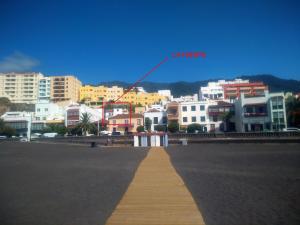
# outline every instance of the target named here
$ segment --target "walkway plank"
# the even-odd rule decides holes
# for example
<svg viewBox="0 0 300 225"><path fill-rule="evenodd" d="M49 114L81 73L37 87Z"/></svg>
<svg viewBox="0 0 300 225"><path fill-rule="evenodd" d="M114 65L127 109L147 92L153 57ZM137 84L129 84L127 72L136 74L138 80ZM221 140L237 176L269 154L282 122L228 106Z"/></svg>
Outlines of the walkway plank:
<svg viewBox="0 0 300 225"><path fill-rule="evenodd" d="M171 163L168 155L163 148L157 147L155 148L151 148L147 156L142 162L138 168L134 177L125 194L110 217L107 221L106 225L205 225L201 214L191 194L186 187L183 181L174 168Z"/></svg>

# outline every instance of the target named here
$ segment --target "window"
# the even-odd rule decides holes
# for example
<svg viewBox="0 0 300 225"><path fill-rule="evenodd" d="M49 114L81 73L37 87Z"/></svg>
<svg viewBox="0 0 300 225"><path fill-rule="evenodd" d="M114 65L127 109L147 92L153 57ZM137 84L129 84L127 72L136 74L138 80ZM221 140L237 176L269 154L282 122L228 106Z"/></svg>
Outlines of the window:
<svg viewBox="0 0 300 225"><path fill-rule="evenodd" d="M182 109L182 111L186 112L187 110L187 106L183 106Z"/></svg>
<svg viewBox="0 0 300 225"><path fill-rule="evenodd" d="M191 106L191 111L196 111L196 106Z"/></svg>
<svg viewBox="0 0 300 225"><path fill-rule="evenodd" d="M154 117L153 120L154 121L153 124L158 124L158 117Z"/></svg>
<svg viewBox="0 0 300 225"><path fill-rule="evenodd" d="M141 119L137 119L137 125L141 125Z"/></svg>
<svg viewBox="0 0 300 225"><path fill-rule="evenodd" d="M125 124L128 124L129 122L129 120L127 119L125 119Z"/></svg>
<svg viewBox="0 0 300 225"><path fill-rule="evenodd" d="M40 112L40 108L37 108L37 112Z"/></svg>
<svg viewBox="0 0 300 225"><path fill-rule="evenodd" d="M188 121L187 117L183 117L183 122L188 122Z"/></svg>
<svg viewBox="0 0 300 225"><path fill-rule="evenodd" d="M113 120L113 124L116 124L116 120Z"/></svg>
<svg viewBox="0 0 300 225"><path fill-rule="evenodd" d="M45 112L48 112L48 108L45 108Z"/></svg>
<svg viewBox="0 0 300 225"><path fill-rule="evenodd" d="M205 106L204 105L200 105L200 111L205 111Z"/></svg>
<svg viewBox="0 0 300 225"><path fill-rule="evenodd" d="M192 118L192 122L196 122L196 117L194 115Z"/></svg>
<svg viewBox="0 0 300 225"><path fill-rule="evenodd" d="M201 122L205 122L205 116L201 116L200 119Z"/></svg>
<svg viewBox="0 0 300 225"><path fill-rule="evenodd" d="M213 122L217 122L218 121L218 117L217 116L213 116Z"/></svg>

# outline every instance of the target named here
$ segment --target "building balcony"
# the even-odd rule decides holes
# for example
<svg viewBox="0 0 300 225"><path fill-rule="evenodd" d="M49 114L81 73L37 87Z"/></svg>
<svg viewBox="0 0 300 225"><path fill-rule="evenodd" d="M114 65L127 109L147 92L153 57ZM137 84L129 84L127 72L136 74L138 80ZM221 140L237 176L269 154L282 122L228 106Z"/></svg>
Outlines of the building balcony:
<svg viewBox="0 0 300 225"><path fill-rule="evenodd" d="M265 117L269 115L265 112L263 112L257 113L259 112L256 112L252 113L244 113L244 117Z"/></svg>

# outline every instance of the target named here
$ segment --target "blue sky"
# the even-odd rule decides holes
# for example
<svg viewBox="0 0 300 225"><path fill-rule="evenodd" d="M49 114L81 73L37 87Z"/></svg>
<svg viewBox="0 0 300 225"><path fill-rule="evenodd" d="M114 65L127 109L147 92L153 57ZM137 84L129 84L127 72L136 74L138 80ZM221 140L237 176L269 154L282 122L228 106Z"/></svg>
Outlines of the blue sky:
<svg viewBox="0 0 300 225"><path fill-rule="evenodd" d="M216 78L232 78L239 75L272 74L283 78L300 79L300 6L299 1L281 0L266 1L262 0L240 1L221 0L217 1L162 0L116 1L112 0L102 1L79 0L67 1L0 0L0 30L0 71L39 71L47 75L74 74L85 83L96 83L102 81L120 80L132 83L173 52L205 51L207 58L189 59L184 58L170 59L146 79L150 81L166 82L183 80L192 81Z"/></svg>

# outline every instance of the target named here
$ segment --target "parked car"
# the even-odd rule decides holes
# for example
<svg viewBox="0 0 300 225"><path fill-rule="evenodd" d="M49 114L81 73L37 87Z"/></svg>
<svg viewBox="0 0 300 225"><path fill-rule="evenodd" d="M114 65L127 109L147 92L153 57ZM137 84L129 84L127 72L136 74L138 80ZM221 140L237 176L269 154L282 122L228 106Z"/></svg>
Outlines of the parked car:
<svg viewBox="0 0 300 225"><path fill-rule="evenodd" d="M21 139L20 137L20 142L28 142L28 138L26 137L22 137Z"/></svg>
<svg viewBox="0 0 300 225"><path fill-rule="evenodd" d="M284 128L283 131L288 132L300 132L300 129L295 127L287 127L289 128Z"/></svg>
<svg viewBox="0 0 300 225"><path fill-rule="evenodd" d="M0 139L7 139L7 136L2 135L1 137L0 135Z"/></svg>
<svg viewBox="0 0 300 225"><path fill-rule="evenodd" d="M109 131L103 130L104 131L100 131L100 135L109 135L113 134Z"/></svg>
<svg viewBox="0 0 300 225"><path fill-rule="evenodd" d="M53 138L57 136L59 134L57 133L53 133L55 132L51 133L44 133L42 136L42 137Z"/></svg>

